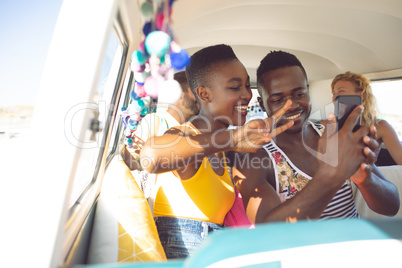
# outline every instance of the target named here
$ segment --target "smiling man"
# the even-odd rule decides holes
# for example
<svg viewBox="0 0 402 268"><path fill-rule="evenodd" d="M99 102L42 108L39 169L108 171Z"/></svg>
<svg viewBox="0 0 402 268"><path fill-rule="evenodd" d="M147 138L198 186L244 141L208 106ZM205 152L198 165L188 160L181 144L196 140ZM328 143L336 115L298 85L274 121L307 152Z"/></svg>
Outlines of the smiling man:
<svg viewBox="0 0 402 268"><path fill-rule="evenodd" d="M386 180L374 165L374 150L379 146L375 139L376 131L374 126L362 127L357 132L352 132L353 126L362 110L362 106L357 107L339 132L335 132L335 120L332 115L329 119L333 124L326 125L328 129L324 133L324 126L308 121L311 110L308 81L306 72L300 62L294 55L281 51L270 52L262 61L257 71L257 81L260 105L269 116L275 113L290 98L293 104L278 122L278 126L293 121L293 126L264 146L257 153L237 154L234 161L233 174L237 186L241 192L248 217L254 223L274 221L321 218L358 218L350 184L355 183L360 190L371 209L384 215L395 215L400 207L398 193L394 185Z"/></svg>

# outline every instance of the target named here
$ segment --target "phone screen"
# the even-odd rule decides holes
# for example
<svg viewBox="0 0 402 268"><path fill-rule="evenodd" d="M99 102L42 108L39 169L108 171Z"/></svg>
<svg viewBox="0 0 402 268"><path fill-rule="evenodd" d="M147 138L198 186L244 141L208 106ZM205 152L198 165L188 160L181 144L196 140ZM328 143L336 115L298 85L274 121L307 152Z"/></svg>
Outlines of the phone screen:
<svg viewBox="0 0 402 268"><path fill-rule="evenodd" d="M335 114L337 118L338 126L338 130L341 129L346 120L350 114L358 105L362 104L362 99L360 95L341 95L336 98L335 103ZM356 131L360 126L361 122L361 118L359 115L359 118L353 130L354 131Z"/></svg>

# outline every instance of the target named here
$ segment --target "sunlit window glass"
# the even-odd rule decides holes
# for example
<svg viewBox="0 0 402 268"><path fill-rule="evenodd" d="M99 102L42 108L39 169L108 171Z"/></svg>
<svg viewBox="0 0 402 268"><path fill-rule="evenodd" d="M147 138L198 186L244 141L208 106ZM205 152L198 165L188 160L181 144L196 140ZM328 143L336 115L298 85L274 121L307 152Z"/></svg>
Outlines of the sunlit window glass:
<svg viewBox="0 0 402 268"><path fill-rule="evenodd" d="M114 90L122 56L122 47L114 33L110 33L108 43L103 60L102 66L96 88L96 91L86 109L91 110L90 123L86 130L84 141L81 143L83 148L81 148L79 160L77 166L77 171L75 175L72 194L70 197L70 205L71 207L90 184L97 176L99 167L97 165L104 149L102 143L103 135L108 131L104 129L112 96Z"/></svg>
<svg viewBox="0 0 402 268"><path fill-rule="evenodd" d="M400 100L399 96L402 89L402 80L393 80L391 81L380 81L372 82L371 85L373 93L376 98L377 105L378 111L378 117L387 121L396 131L400 141L402 141L402 110L400 107Z"/></svg>

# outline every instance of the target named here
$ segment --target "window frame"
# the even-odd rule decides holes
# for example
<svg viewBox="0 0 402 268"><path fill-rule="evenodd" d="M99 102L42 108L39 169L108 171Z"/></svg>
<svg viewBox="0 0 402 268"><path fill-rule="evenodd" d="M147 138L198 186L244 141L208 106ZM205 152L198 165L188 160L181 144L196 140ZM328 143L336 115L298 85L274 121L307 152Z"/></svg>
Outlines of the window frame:
<svg viewBox="0 0 402 268"><path fill-rule="evenodd" d="M372 92L376 100L377 116L380 114L380 108L378 102L379 96L375 94L375 91L373 85L374 83L383 82L391 82L400 81L402 84L402 76L393 76L395 77L382 78L370 79L370 85L372 89ZM391 122L389 119L390 118L382 118L392 125L392 126L397 134L398 137L400 142L402 143L402 134L400 137L398 133L399 128L396 128ZM398 116L400 115L394 114L394 116Z"/></svg>
<svg viewBox="0 0 402 268"><path fill-rule="evenodd" d="M113 130L113 126L116 122L119 104L124 90L127 90L124 96L124 103L128 102L130 90L129 90L132 85L132 74L130 74L129 82L127 88L123 88L125 83L125 78L128 73L129 67L127 63L129 59L128 54L129 48L126 35L123 30L122 24L118 13L111 29L110 34L114 34L122 48L122 54L116 80L111 98L109 107L105 115L106 119L103 129L104 133L99 147L100 147L93 173L92 178L86 187L82 191L72 206L68 207L67 219L64 227L65 233L65 237L62 248L62 263L69 263L74 250L74 245L80 243L82 228L89 220L91 223L92 219L88 219L89 213L93 211L99 195L103 179L104 172L100 172L102 168L105 170L115 154L118 147L119 138L122 134L122 129L119 125L114 140L109 143ZM113 150L108 153L109 146L113 146Z"/></svg>

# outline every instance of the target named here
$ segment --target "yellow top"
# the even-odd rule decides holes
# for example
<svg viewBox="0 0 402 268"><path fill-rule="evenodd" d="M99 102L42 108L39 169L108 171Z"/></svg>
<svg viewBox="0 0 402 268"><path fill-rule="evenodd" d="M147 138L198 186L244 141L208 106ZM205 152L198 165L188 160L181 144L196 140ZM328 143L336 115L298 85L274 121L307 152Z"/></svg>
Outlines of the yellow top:
<svg viewBox="0 0 402 268"><path fill-rule="evenodd" d="M154 203L154 216L166 216L186 218L210 222L222 225L226 215L233 205L235 198L234 189L226 163L225 155L223 154L225 170L222 176L217 175L213 169L207 157L204 158L202 163L195 175L191 178L186 180L182 180L178 178L171 172L162 173L157 175L157 190Z"/></svg>

